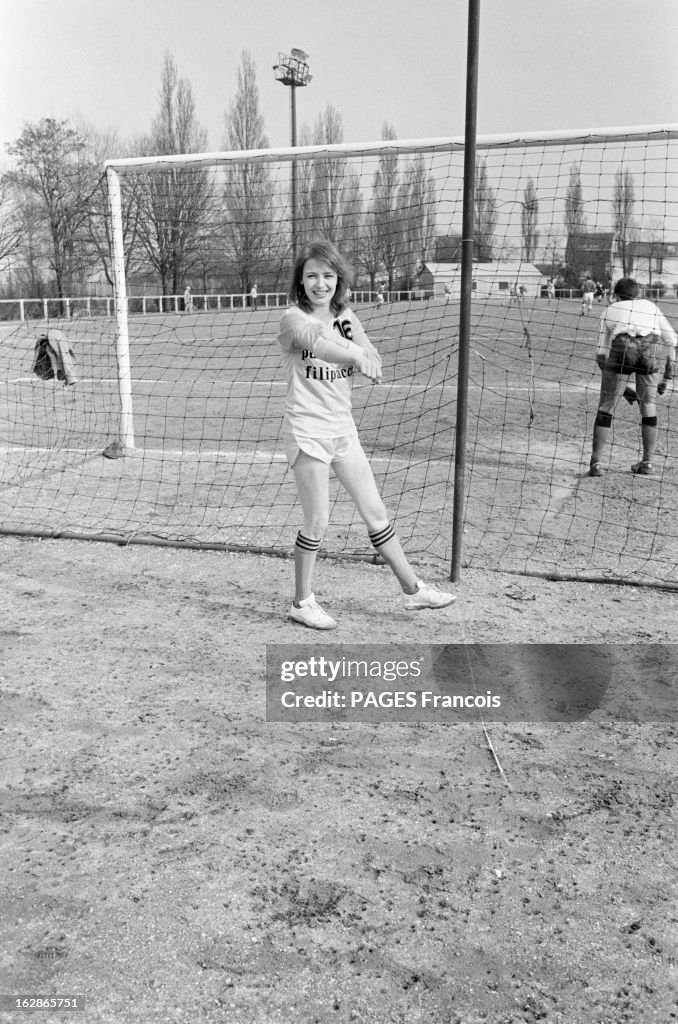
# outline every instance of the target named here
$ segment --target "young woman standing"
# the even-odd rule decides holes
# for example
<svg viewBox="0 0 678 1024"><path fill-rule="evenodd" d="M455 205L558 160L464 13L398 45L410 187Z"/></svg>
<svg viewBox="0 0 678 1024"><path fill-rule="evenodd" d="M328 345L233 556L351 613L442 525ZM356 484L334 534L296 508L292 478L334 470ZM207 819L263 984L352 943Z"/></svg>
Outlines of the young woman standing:
<svg viewBox="0 0 678 1024"><path fill-rule="evenodd" d="M293 471L304 519L295 544L295 597L289 613L291 619L313 629L333 629L337 623L316 603L312 583L316 559L329 519L329 485L330 467L353 500L376 551L392 569L404 593L405 609L414 610L445 607L457 599L453 594L442 592L420 581L405 556L380 495L352 415L351 391L354 374L359 372L376 383L381 380L381 359L352 310L345 303L352 277L349 265L331 242L319 241L309 244L296 259L290 293L293 305L282 317L279 336L287 382L284 422L284 443L289 465Z"/></svg>

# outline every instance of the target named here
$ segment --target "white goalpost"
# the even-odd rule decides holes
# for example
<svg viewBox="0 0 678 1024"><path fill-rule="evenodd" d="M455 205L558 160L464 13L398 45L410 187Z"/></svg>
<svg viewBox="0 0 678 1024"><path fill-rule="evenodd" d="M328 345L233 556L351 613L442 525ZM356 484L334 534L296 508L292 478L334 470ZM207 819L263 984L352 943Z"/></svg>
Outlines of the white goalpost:
<svg viewBox="0 0 678 1024"><path fill-rule="evenodd" d="M119 441L123 448L134 449L134 432L132 402L132 381L129 345L128 312L121 191L119 175L112 167L107 167L107 182L111 216L111 226L112 248L111 256L114 281L115 314L117 329L117 340L116 347L120 401L120 434Z"/></svg>

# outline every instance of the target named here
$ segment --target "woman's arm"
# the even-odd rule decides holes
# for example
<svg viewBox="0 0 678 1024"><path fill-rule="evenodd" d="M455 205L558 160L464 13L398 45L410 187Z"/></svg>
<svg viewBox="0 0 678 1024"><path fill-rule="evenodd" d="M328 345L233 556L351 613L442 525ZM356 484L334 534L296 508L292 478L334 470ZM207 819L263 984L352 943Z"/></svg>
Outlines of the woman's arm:
<svg viewBox="0 0 678 1024"><path fill-rule="evenodd" d="M381 375L380 361L359 345L341 336L330 327L297 309L286 311L281 321L280 340L282 347L288 350L292 348L299 351L307 351L314 356L330 362L345 366L355 365L359 371L372 379L380 379Z"/></svg>
<svg viewBox="0 0 678 1024"><path fill-rule="evenodd" d="M351 320L353 332L353 336L352 340L381 363L381 358L378 351L369 338L357 316L352 312Z"/></svg>

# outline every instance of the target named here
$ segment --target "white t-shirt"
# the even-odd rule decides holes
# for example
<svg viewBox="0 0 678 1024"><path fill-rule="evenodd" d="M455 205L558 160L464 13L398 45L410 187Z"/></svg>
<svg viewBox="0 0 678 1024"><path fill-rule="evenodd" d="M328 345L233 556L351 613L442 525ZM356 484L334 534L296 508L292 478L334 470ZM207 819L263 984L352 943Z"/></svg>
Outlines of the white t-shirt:
<svg viewBox="0 0 678 1024"><path fill-rule="evenodd" d="M283 369L288 384L285 405L285 427L295 434L319 437L336 437L352 433L356 430L352 414L351 395L354 367L331 363L313 354L314 342L323 336L331 338L333 333L364 348L371 347L365 331L353 311L347 308L334 318L330 327L319 319L295 306L284 312L280 325L279 341L283 354Z"/></svg>
<svg viewBox="0 0 678 1024"><path fill-rule="evenodd" d="M619 334L625 333L632 337L645 337L651 334L661 336L669 352L673 355L678 341L678 336L660 309L649 299L636 299L615 302L608 307L600 320L597 355L609 355L612 340Z"/></svg>

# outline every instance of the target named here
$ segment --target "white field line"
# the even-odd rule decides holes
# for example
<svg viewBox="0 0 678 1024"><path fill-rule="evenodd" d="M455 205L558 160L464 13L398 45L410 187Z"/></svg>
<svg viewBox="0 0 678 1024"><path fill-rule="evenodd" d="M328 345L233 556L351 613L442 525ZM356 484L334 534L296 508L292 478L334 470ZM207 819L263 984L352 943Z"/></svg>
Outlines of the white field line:
<svg viewBox="0 0 678 1024"><path fill-rule="evenodd" d="M286 460L285 454L261 451L246 453L230 450L217 450L207 449L199 451L195 450L136 448L129 450L129 455L180 456L184 458L209 456L231 460L249 462L259 460ZM102 454L102 448L55 448L31 446L9 446L0 446L0 453L12 454L17 453L34 453L71 454L83 455L88 454Z"/></svg>
<svg viewBox="0 0 678 1024"><path fill-rule="evenodd" d="M552 381L540 383L536 385L511 385L501 390L512 392L533 391L531 392L565 390L576 391L593 387L599 390L599 381L577 383ZM276 388L285 389L287 385L285 381L238 381L206 380L193 383L202 386L264 388L271 389ZM450 389L457 390L457 385L444 383L432 384L403 384L392 382L382 382L377 389L388 388L392 390L426 391ZM0 382L0 386L29 383L34 385L43 384L54 386L51 381L41 381L35 377L19 377ZM140 378L132 379L132 385L163 385L173 387L183 382ZM118 384L118 378L79 378L77 383L98 384ZM469 384L468 389L472 391L499 390L497 385L489 384L485 385ZM373 389L372 384L357 384L354 389L368 388Z"/></svg>
<svg viewBox="0 0 678 1024"><path fill-rule="evenodd" d="M32 446L8 445L0 446L0 453L10 454L17 453L41 453L64 454L76 454L80 455L91 454L101 454L102 448L56 448Z"/></svg>
<svg viewBox="0 0 678 1024"><path fill-rule="evenodd" d="M187 461L197 461L205 458L211 460L245 464L262 463L286 463L287 459L285 453L272 451L241 452L230 450L192 450L133 448L128 453L132 458L145 456L162 459L181 459ZM102 448L54 448L23 446L0 446L0 455L48 453L58 456L65 454L81 456L94 455L102 455ZM381 463L411 465L411 460L394 456L386 457L370 456L370 463Z"/></svg>

